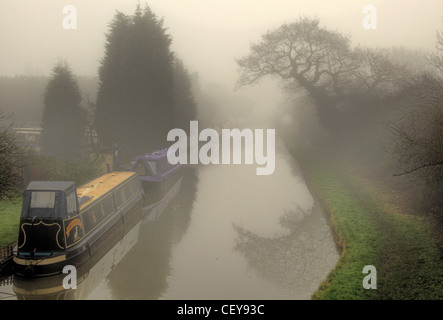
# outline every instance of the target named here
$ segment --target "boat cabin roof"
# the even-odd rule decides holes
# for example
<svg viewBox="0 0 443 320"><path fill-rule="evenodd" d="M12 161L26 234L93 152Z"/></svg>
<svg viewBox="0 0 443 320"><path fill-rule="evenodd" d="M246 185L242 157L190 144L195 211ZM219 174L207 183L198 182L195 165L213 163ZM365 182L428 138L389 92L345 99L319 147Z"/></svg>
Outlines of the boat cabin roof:
<svg viewBox="0 0 443 320"><path fill-rule="evenodd" d="M71 189L75 187L75 183L71 181L31 181L28 185L26 190L35 191L61 191L67 193L65 192L71 191Z"/></svg>
<svg viewBox="0 0 443 320"><path fill-rule="evenodd" d="M121 171L116 171L105 174L77 188L77 195L80 200L82 198L86 200L81 201L80 206L80 210L86 206L108 192L113 189L126 180L136 175L135 172Z"/></svg>
<svg viewBox="0 0 443 320"><path fill-rule="evenodd" d="M165 158L167 155L167 153L168 149L166 148L164 149L158 150L154 152L141 155L134 158L135 160L142 159L142 158L148 160L157 160L161 158Z"/></svg>

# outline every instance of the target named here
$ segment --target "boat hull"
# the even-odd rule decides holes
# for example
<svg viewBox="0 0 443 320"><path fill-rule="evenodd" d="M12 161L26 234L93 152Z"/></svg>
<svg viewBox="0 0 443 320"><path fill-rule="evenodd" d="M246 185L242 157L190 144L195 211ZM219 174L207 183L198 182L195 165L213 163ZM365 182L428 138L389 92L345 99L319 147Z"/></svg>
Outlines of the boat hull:
<svg viewBox="0 0 443 320"><path fill-rule="evenodd" d="M167 192L179 181L182 176L182 167L179 167L173 172L165 177L158 179L153 179L149 177L141 176L139 178L145 193L145 206L156 202L160 201Z"/></svg>

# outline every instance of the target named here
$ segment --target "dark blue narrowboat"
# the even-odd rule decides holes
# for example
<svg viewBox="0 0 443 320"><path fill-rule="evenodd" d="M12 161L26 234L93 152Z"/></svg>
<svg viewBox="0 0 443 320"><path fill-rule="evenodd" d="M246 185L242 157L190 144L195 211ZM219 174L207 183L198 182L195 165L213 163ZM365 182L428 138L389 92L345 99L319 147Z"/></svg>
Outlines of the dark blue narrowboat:
<svg viewBox="0 0 443 320"><path fill-rule="evenodd" d="M13 269L15 274L22 276L43 276L61 273L65 265L81 266L91 258L105 252L124 236L142 217L142 209L144 193L137 175L133 172L110 172L77 188L74 182L62 181L34 181L29 184L25 192L20 220L18 242L13 259Z"/></svg>

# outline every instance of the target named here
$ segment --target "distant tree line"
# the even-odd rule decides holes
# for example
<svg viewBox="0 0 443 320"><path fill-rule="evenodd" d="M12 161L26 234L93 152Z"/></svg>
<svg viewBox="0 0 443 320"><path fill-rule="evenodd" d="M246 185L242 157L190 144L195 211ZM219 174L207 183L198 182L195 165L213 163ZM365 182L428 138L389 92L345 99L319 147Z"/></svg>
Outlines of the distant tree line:
<svg viewBox="0 0 443 320"><path fill-rule="evenodd" d="M18 75L16 76L0 76L0 105L5 115L13 117L16 125L41 126L42 117L44 106L44 93L50 79L48 76L36 76ZM97 87L97 77L74 75L80 89L83 98L88 97L95 102Z"/></svg>

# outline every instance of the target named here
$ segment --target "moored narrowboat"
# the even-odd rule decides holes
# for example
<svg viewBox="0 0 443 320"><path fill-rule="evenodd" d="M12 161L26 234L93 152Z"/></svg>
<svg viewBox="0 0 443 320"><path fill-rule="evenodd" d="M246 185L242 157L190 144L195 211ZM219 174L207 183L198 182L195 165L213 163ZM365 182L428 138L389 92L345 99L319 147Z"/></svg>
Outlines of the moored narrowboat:
<svg viewBox="0 0 443 320"><path fill-rule="evenodd" d="M168 149L162 149L151 153L147 153L133 158L131 161L131 167L138 175L145 193L145 206L161 200L164 195L177 183L181 177L182 169L183 167L180 163L175 165L170 164L167 158L167 153Z"/></svg>
<svg viewBox="0 0 443 320"><path fill-rule="evenodd" d="M141 219L144 193L137 175L133 172L123 172L108 173L77 188L74 182L64 181L36 181L30 182L24 194L19 230L18 244L13 259L13 268L15 274L23 276L41 276L57 274L62 272L65 265L72 265L78 267L86 262L92 257L105 252L110 248Z"/></svg>

